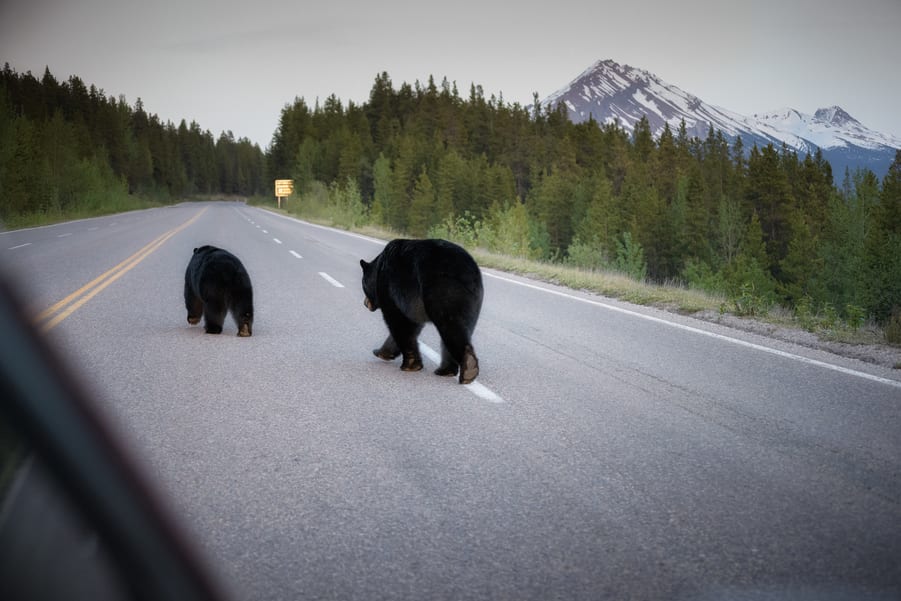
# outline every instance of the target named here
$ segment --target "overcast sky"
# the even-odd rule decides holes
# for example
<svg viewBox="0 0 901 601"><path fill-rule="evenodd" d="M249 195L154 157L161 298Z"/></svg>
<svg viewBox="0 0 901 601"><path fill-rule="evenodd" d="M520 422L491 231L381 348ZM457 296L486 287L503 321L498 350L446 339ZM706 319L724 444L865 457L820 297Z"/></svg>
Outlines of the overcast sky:
<svg viewBox="0 0 901 601"><path fill-rule="evenodd" d="M819 107L839 105L869 128L901 137L901 0L645 0L641 2L594 0L507 1L477 0L315 0L156 0L0 0L0 63L7 62L20 74L30 70L39 78L47 66L59 81L74 75L114 96L124 95L131 106L138 98L165 122L194 121L217 137L224 129L268 147L283 106L302 96L310 105L333 94L344 102L365 103L377 73L387 71L394 85L447 77L466 98L472 83L510 103L530 104L535 91L542 99L567 84L598 59L609 59L647 70L708 103L748 115L788 106L810 115Z"/></svg>

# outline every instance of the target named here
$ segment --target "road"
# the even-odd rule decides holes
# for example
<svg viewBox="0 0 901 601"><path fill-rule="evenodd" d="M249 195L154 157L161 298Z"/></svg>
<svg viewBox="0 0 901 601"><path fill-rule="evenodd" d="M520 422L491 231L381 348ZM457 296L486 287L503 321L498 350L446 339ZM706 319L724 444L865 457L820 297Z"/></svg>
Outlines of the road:
<svg viewBox="0 0 901 601"><path fill-rule="evenodd" d="M54 344L62 350L168 498L192 538L240 599L901 599L901 373L670 314L485 269L485 303L473 342L482 368L474 387L425 371L408 374L370 354L387 334L380 317L363 307L359 258L372 259L382 247L377 240L320 227L237 203L186 203L170 207L0 234L1 259L18 274L26 299ZM193 248L206 243L228 248L242 259L253 280L256 314L252 338L239 338L230 319L220 337L187 325L182 297L183 274ZM435 329L428 326L421 337L427 351L440 349Z"/></svg>

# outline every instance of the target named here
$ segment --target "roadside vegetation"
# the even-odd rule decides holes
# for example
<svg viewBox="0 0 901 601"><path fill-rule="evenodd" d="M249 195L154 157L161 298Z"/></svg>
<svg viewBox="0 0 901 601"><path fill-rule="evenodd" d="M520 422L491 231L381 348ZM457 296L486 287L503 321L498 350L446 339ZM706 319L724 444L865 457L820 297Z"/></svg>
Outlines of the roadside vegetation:
<svg viewBox="0 0 901 601"><path fill-rule="evenodd" d="M453 81L393 85L387 73L378 74L365 104L343 103L333 95L311 106L301 97L284 106L267 151L226 131L215 137L195 122L164 123L138 100L132 105L72 76L60 83L47 68L41 78L16 72L7 64L0 74L0 221L10 228L168 204L186 198L251 198L271 205L274 179L294 179L295 194L285 200L285 209L308 219L357 231L384 232L384 236L439 237L454 240L474 252L481 263L634 302L687 313L713 312L778 322L783 319L829 339L901 343L901 150L882 182L868 169L836 175L819 152L801 157L785 147L747 148L711 129L704 139L688 135L685 124L654 137L645 118L629 134L617 123L571 123L561 107L511 104L473 84L464 98Z"/></svg>
<svg viewBox="0 0 901 601"><path fill-rule="evenodd" d="M879 324L862 316L855 320L840 317L836 311L830 310L814 313L807 304L795 310L776 304L764 303L749 290L735 298L677 282L658 284L647 281L634 260L631 265L627 254L623 255L619 264L600 268L587 268L571 263L530 258L524 247L509 239L502 243L496 234L485 225L475 229L463 220L433 228L425 235L451 240L467 248L481 266L556 284L577 290L583 290L640 305L649 306L688 315L704 314L708 318L729 315L753 319L780 327L804 329L824 340L856 345L892 344L889 332ZM316 223L351 231L387 241L407 234L373 224L359 205L343 191L331 194L319 187L317 194L307 197L296 195L283 200L281 209L276 209L273 199L255 198L253 203L266 209L291 215Z"/></svg>

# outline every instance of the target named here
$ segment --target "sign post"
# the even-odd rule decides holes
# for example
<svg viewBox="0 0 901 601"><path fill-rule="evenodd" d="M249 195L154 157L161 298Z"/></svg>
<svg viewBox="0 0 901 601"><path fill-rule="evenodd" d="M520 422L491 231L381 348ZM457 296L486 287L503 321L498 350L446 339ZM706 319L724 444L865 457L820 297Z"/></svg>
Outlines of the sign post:
<svg viewBox="0 0 901 601"><path fill-rule="evenodd" d="M289 179L277 179L275 182L275 193L277 200L278 208L281 208L281 198L290 196L293 192L293 180Z"/></svg>

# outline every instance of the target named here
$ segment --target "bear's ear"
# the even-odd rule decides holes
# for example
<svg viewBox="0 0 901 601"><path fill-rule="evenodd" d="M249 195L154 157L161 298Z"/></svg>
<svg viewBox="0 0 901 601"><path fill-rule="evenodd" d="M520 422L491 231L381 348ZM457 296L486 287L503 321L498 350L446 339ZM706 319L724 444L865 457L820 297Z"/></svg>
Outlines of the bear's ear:
<svg viewBox="0 0 901 601"><path fill-rule="evenodd" d="M369 266L369 262L368 264L365 260L361 259L360 262L360 264L363 270L366 271Z"/></svg>

